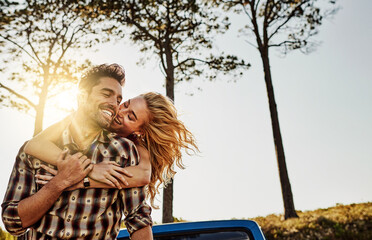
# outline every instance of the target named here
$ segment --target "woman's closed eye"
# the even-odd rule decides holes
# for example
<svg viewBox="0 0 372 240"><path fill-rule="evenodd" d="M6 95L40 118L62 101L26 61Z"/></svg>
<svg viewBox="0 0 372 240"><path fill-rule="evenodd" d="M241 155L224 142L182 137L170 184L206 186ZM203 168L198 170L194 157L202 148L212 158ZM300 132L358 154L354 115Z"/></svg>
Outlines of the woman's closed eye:
<svg viewBox="0 0 372 240"><path fill-rule="evenodd" d="M134 121L136 119L130 114L128 114L128 118L130 121Z"/></svg>

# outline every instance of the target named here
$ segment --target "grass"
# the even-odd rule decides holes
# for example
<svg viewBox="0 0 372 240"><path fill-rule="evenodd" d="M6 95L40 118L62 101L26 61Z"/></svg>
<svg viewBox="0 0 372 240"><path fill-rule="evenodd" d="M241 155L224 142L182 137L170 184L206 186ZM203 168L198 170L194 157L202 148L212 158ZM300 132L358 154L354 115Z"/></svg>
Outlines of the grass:
<svg viewBox="0 0 372 240"><path fill-rule="evenodd" d="M299 218L283 220L283 215L269 215L265 217L261 217L253 218L261 227L265 235L268 240L296 240L305 239L314 240L318 239L327 240L372 240L372 202L367 203L363 203L346 205L338 204L336 206L325 209L319 209L312 211L308 211L304 212L298 211Z"/></svg>

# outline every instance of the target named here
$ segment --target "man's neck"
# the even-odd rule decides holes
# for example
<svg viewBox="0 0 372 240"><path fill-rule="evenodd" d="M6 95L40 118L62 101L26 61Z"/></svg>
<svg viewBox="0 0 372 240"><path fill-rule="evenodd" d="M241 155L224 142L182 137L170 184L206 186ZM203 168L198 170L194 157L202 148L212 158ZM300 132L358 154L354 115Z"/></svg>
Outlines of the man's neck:
<svg viewBox="0 0 372 240"><path fill-rule="evenodd" d="M91 145L92 142L102 130L102 128L101 128L90 119L89 119L83 115L78 113L77 111L74 117L73 116L72 122L70 127L71 133L71 135L75 143L78 145L79 149L83 150L87 149L89 145Z"/></svg>

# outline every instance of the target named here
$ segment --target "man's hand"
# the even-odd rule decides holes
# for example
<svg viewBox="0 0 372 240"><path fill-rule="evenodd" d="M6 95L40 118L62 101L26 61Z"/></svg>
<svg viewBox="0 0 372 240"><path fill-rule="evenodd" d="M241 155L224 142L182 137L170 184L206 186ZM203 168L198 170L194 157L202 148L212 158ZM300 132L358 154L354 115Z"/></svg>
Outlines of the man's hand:
<svg viewBox="0 0 372 240"><path fill-rule="evenodd" d="M34 224L41 219L44 215L53 205L57 200L61 193L69 187L72 186L82 180L92 169L91 160L89 159L81 153L77 153L73 155L68 155L67 151L63 151L60 155L57 161L58 172L55 177L51 177L45 185L38 191L34 194L20 201L18 205L18 214L21 219L22 227L26 228Z"/></svg>
<svg viewBox="0 0 372 240"><path fill-rule="evenodd" d="M58 172L54 178L59 181L61 185L65 188L67 188L77 183L87 176L90 171L92 170L93 166L90 159L89 160L86 156L79 152L72 155L68 155L67 151L63 151L59 156L57 163Z"/></svg>

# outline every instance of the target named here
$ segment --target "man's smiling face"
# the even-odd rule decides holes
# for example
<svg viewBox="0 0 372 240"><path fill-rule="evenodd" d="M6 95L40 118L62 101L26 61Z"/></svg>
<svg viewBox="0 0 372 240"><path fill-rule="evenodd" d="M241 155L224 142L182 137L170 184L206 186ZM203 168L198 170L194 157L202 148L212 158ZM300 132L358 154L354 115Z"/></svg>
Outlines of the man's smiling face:
<svg viewBox="0 0 372 240"><path fill-rule="evenodd" d="M119 105L122 99L122 89L120 83L114 79L109 77L100 77L100 83L92 88L91 93L86 96L84 106L84 111L87 117L94 121L99 127L104 128L109 127L115 116L118 110Z"/></svg>

